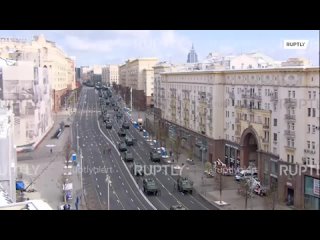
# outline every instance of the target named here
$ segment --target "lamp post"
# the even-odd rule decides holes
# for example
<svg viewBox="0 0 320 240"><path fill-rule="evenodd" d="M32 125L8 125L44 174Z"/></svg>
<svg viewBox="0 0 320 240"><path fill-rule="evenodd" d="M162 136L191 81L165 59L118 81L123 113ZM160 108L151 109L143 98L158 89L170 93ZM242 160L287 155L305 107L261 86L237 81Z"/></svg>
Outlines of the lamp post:
<svg viewBox="0 0 320 240"><path fill-rule="evenodd" d="M80 139L78 132L78 128L79 124L77 122L76 126L77 130L77 151L79 154L79 137ZM81 167L82 167L82 166L81 165Z"/></svg>
<svg viewBox="0 0 320 240"><path fill-rule="evenodd" d="M110 206L109 191L109 187L111 184L112 183L110 179L110 177L107 173L106 180L105 180L107 183L107 190L108 188L107 193L107 204L108 210L110 210Z"/></svg>

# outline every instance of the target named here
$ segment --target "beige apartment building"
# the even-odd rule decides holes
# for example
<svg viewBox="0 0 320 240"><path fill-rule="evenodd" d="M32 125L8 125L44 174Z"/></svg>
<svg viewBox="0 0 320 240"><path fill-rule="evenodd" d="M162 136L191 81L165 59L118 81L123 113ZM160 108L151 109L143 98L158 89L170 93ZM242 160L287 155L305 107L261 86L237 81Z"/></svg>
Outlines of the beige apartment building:
<svg viewBox="0 0 320 240"><path fill-rule="evenodd" d="M125 64L119 66L119 79L120 91L123 97L128 104L130 101L130 90L132 87L133 93L133 107L143 111L146 107L152 104L153 89L154 79L153 66L158 62L158 58L140 58L132 60L131 59L127 60Z"/></svg>
<svg viewBox="0 0 320 240"><path fill-rule="evenodd" d="M63 103L65 96L68 92L68 90L72 90L76 87L75 80L75 64L74 60L70 58L53 42L45 39L43 35L35 36L31 42L24 39L6 38L0 38L0 57L7 59L12 59L18 61L33 61L35 67L39 67L48 68L49 76L49 83L51 84L53 92L52 95L53 97L54 111L58 111Z"/></svg>
<svg viewBox="0 0 320 240"><path fill-rule="evenodd" d="M279 199L298 208L311 209L319 209L320 204L319 185L319 133L320 129L319 118L319 67L286 67L238 70L200 71L184 72L160 72L170 69L170 66L155 67L155 107L161 115L161 126L179 135L185 139L185 144L193 151L193 155L200 160L213 162L219 158L231 167L248 167L251 163L258 168L260 180L267 186L277 186ZM306 170L296 174L294 169L300 167ZM292 169L290 174L283 169Z"/></svg>
<svg viewBox="0 0 320 240"><path fill-rule="evenodd" d="M107 66L102 68L102 82L108 85L119 84L119 66L117 65L107 65Z"/></svg>

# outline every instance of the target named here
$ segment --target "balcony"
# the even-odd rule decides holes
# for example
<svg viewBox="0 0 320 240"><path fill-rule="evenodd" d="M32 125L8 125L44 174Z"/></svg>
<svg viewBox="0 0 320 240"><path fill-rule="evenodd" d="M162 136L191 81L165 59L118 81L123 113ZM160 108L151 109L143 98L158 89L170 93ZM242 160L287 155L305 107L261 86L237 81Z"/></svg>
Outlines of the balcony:
<svg viewBox="0 0 320 240"><path fill-rule="evenodd" d="M286 120L295 121L295 115L287 114L285 114L285 118Z"/></svg>
<svg viewBox="0 0 320 240"><path fill-rule="evenodd" d="M304 153L313 154L317 153L316 152L315 150L311 149L304 149Z"/></svg>
<svg viewBox="0 0 320 240"><path fill-rule="evenodd" d="M291 137L295 137L295 131L289 130L285 130L284 133L286 136Z"/></svg>
<svg viewBox="0 0 320 240"><path fill-rule="evenodd" d="M262 98L262 97L258 95L254 95L253 98L256 100L260 100L261 102Z"/></svg>
<svg viewBox="0 0 320 240"><path fill-rule="evenodd" d="M285 101L284 102L286 107L296 107L297 105L297 99L289 98L285 98Z"/></svg>
<svg viewBox="0 0 320 240"><path fill-rule="evenodd" d="M263 129L269 129L271 127L269 125L263 124Z"/></svg>
<svg viewBox="0 0 320 240"><path fill-rule="evenodd" d="M288 150L295 151L297 149L293 146L287 146L287 145L284 147Z"/></svg>

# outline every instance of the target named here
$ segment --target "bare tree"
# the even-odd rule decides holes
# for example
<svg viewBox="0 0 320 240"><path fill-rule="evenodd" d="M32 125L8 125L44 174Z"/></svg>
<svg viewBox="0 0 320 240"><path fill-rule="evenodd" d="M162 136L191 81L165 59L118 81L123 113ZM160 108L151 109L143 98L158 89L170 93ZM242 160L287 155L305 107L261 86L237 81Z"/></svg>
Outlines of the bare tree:
<svg viewBox="0 0 320 240"><path fill-rule="evenodd" d="M173 143L173 151L175 155L177 162L177 164L181 153L182 138L178 135L177 135Z"/></svg>
<svg viewBox="0 0 320 240"><path fill-rule="evenodd" d="M278 197L278 188L276 183L271 183L269 188L266 193L265 201L267 205L267 207L269 207L272 209L270 210L275 210L276 205Z"/></svg>
<svg viewBox="0 0 320 240"><path fill-rule="evenodd" d="M248 203L248 199L251 195L251 182L247 180L240 180L240 186L238 190L238 193L244 197L245 203L245 210L247 210Z"/></svg>

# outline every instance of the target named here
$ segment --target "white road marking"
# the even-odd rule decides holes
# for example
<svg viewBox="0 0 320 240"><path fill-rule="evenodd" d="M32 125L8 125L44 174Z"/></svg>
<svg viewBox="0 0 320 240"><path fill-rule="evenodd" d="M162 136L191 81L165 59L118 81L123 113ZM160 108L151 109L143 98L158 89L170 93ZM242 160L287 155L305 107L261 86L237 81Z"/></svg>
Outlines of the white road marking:
<svg viewBox="0 0 320 240"><path fill-rule="evenodd" d="M139 209L141 208L137 207L138 210L141 210Z"/></svg>
<svg viewBox="0 0 320 240"><path fill-rule="evenodd" d="M194 202L190 200L191 203L194 204Z"/></svg>
<svg viewBox="0 0 320 240"><path fill-rule="evenodd" d="M96 180L97 181L98 181L97 177Z"/></svg>
<svg viewBox="0 0 320 240"><path fill-rule="evenodd" d="M128 193L127 189L126 191L125 189L126 193Z"/></svg>
<svg viewBox="0 0 320 240"><path fill-rule="evenodd" d="M121 179L120 174L119 177L118 175L119 179Z"/></svg>
<svg viewBox="0 0 320 240"><path fill-rule="evenodd" d="M122 182L123 187L124 185L124 183Z"/></svg>
<svg viewBox="0 0 320 240"><path fill-rule="evenodd" d="M131 198L132 203L133 201L133 199Z"/></svg>
<svg viewBox="0 0 320 240"><path fill-rule="evenodd" d="M99 185L96 186L99 188Z"/></svg>
<svg viewBox="0 0 320 240"><path fill-rule="evenodd" d="M99 192L100 196L102 195L101 192Z"/></svg>

